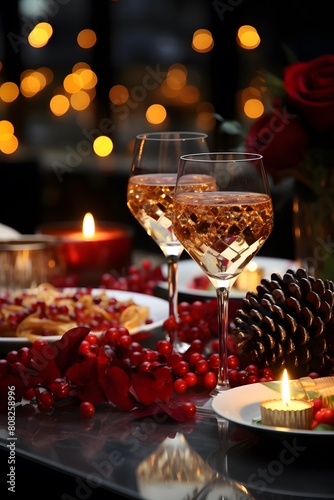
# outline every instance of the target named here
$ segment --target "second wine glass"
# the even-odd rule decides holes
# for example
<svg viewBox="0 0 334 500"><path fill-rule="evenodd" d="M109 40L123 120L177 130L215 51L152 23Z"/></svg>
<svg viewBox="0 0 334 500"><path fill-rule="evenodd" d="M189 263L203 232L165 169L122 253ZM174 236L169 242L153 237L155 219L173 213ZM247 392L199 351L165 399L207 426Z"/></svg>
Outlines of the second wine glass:
<svg viewBox="0 0 334 500"><path fill-rule="evenodd" d="M173 210L173 199L179 159L184 154L203 152L208 152L207 134L198 132L187 132L172 131L168 132L144 133L137 136L135 140L132 164L127 193L127 201L128 207L134 216L160 248L166 258L167 266L168 293L170 325L168 329L169 337L175 351L183 352L189 345L180 341L177 334L176 321L178 317L178 297L177 280L178 262L184 248L175 236L172 228Z"/></svg>
<svg viewBox="0 0 334 500"><path fill-rule="evenodd" d="M228 302L230 289L238 276L266 241L273 228L273 208L261 155L236 152L220 152L181 156L174 200L174 231L176 236L190 255L208 277L216 290L218 305L219 362L217 386L212 392L213 396L230 387L228 375Z"/></svg>

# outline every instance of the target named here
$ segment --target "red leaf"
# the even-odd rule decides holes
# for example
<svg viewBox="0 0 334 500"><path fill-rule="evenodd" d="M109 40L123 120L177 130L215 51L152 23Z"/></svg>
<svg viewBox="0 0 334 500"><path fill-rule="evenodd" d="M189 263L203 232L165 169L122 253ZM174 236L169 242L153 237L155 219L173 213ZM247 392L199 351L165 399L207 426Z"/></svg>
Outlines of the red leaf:
<svg viewBox="0 0 334 500"><path fill-rule="evenodd" d="M173 393L173 381L171 372L169 368L165 366L159 368L153 372L143 372L134 374L132 380L134 393L137 399L141 402L147 405L157 401L168 401L171 397Z"/></svg>
<svg viewBox="0 0 334 500"><path fill-rule="evenodd" d="M104 370L99 370L100 381L106 395L108 401L112 403L119 408L127 411L133 409L135 406L135 402L130 393L131 382L131 378L126 374L124 370L116 366L112 366Z"/></svg>
<svg viewBox="0 0 334 500"><path fill-rule="evenodd" d="M51 382L56 378L62 376L55 362L56 351L54 347L47 343L40 345L37 340L33 344L29 351L29 364L32 369L40 379L42 384L47 386Z"/></svg>
<svg viewBox="0 0 334 500"><path fill-rule="evenodd" d="M81 343L90 331L90 329L86 327L77 327L69 330L57 341L54 343L55 355L55 362L62 375L71 365L72 365L76 362L78 357L79 349Z"/></svg>
<svg viewBox="0 0 334 500"><path fill-rule="evenodd" d="M97 362L96 358L86 358L71 366L65 373L65 375L73 385L80 387L89 382L93 380L95 384L98 383L98 379Z"/></svg>
<svg viewBox="0 0 334 500"><path fill-rule="evenodd" d="M87 358L82 361L76 363L66 371L65 375L69 380L71 384L75 386L71 391L71 396L76 396L81 400L87 400L94 404L107 402L107 400L103 390L99 383L98 366L97 358Z"/></svg>

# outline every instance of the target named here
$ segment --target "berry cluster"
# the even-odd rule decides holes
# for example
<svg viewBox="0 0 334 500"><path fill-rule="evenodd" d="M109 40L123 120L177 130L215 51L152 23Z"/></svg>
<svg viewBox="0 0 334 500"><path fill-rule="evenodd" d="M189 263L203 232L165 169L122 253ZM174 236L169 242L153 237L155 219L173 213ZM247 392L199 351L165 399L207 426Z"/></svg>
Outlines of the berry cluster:
<svg viewBox="0 0 334 500"><path fill-rule="evenodd" d="M129 266L125 274L123 275L115 275L110 273L106 273L101 276L100 287L110 289L128 291L139 293L143 293L149 295L153 295L155 287L159 281L166 281L166 278L164 277L160 266L153 267L151 262L148 260L142 260L141 267L134 265Z"/></svg>
<svg viewBox="0 0 334 500"><path fill-rule="evenodd" d="M327 429L332 431L334 428L334 409L329 407L323 406L323 402L321 398L313 399L313 420L312 429L320 428L318 426L325 426L325 428L329 427L333 427L333 429Z"/></svg>
<svg viewBox="0 0 334 500"><path fill-rule="evenodd" d="M171 344L168 340L161 339L156 341L154 348L145 347L123 327L113 327L106 330L100 335L91 332L80 342L78 352L78 368L86 366L91 367L90 362L98 362L99 357L108 361L107 370L112 366L123 370L132 376L146 373L155 374L160 370L160 377L163 370L163 374L166 385L170 384L166 400L172 395L176 396L181 394L212 390L216 385L219 360L217 350L217 341L211 342L211 352L207 351L207 345L200 339L194 339L185 353L175 353ZM54 378L48 375L42 384L36 377L36 384L23 391L23 398L30 401L35 401L39 411L45 413L60 405L64 405L69 400L78 381L78 374L73 372L73 367L60 377L58 372ZM10 351L5 359L0 360L0 380L6 377L18 376L27 380L32 371L36 369L37 355L50 348L46 341L42 338L34 342L33 348L23 347L16 351ZM231 381L233 386L260 381L255 365L250 365L244 370L239 369L239 361L236 355L230 355L228 360L229 364ZM91 416L95 414L94 401L80 400L80 413L85 416ZM182 410L187 419L196 413L196 407L190 400L182 403ZM267 371L265 379L272 380L274 376Z"/></svg>

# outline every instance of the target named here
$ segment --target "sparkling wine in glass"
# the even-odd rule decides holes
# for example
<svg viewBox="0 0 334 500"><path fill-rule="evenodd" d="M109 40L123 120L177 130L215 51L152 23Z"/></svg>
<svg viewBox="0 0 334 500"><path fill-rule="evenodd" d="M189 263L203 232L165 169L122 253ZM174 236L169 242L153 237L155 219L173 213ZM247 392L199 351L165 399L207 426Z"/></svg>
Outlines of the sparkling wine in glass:
<svg viewBox="0 0 334 500"><path fill-rule="evenodd" d="M169 305L169 316L177 321L178 315L178 299L177 280L178 262L183 250L183 246L175 236L172 228L173 210L173 198L179 159L184 154L203 152L208 152L207 134L196 132L171 132L144 133L137 136L135 140L131 172L128 182L127 197L127 205L131 212L147 233L158 245L166 258L167 264L168 297ZM189 346L179 341L176 326L170 336L174 350L182 352Z"/></svg>
<svg viewBox="0 0 334 500"><path fill-rule="evenodd" d="M206 153L183 155L180 160L173 206L174 213L173 226L175 235L189 254L207 276L216 290L218 306L219 362L217 385L212 392L213 396L222 391L230 388L227 363L228 351L228 304L230 289L238 276L257 253L269 236L273 227L273 208L266 175L261 155L236 152L213 152ZM210 190L206 189L196 180L200 177L211 178Z"/></svg>

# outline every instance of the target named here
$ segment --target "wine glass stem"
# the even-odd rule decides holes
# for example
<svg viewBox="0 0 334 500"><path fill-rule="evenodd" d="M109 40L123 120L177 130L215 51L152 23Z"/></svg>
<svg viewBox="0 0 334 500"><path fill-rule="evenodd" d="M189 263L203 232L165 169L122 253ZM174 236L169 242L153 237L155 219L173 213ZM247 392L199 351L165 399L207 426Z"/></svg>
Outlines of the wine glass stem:
<svg viewBox="0 0 334 500"><path fill-rule="evenodd" d="M167 256L168 290L169 315L177 319L178 315L178 295L177 282L178 266L178 262L179 258L175 255L169 255Z"/></svg>
<svg viewBox="0 0 334 500"><path fill-rule="evenodd" d="M218 312L218 325L219 347L219 361L218 376L217 385L223 390L224 388L228 389L230 386L228 375L228 313L229 293L229 289L225 287L217 288Z"/></svg>

